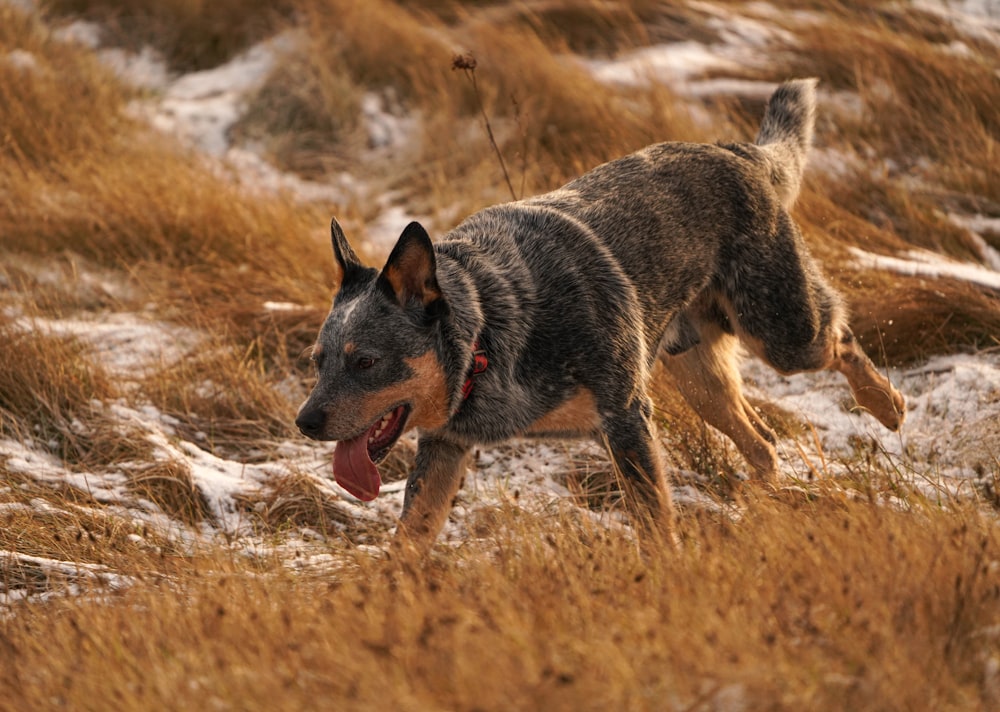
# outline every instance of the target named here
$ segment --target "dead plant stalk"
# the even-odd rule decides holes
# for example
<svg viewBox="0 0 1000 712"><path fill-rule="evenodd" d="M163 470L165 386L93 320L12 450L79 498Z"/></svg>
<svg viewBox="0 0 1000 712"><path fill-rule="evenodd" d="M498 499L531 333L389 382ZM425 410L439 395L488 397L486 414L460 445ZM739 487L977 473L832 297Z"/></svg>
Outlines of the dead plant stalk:
<svg viewBox="0 0 1000 712"><path fill-rule="evenodd" d="M513 200L519 200L513 188L503 156L495 139L489 118L484 106L478 87L475 72L478 63L472 54L455 55L452 62L452 70L461 70L470 81L479 111L483 119L490 143L496 155L505 179L506 184Z"/></svg>

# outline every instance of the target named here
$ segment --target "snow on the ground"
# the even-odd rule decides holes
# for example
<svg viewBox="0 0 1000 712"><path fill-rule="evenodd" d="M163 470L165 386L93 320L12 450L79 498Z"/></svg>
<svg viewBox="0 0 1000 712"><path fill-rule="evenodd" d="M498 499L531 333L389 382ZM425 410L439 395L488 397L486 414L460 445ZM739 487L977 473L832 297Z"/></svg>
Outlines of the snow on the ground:
<svg viewBox="0 0 1000 712"><path fill-rule="evenodd" d="M68 591L59 593L76 593L84 587L96 584L106 591L113 591L131 586L131 579L100 565L80 562L67 562L51 558L4 550L0 550L0 569L7 571L29 568L37 572L48 583L52 579L68 582ZM28 587L7 590L5 585L0 581L0 606L13 604L34 594L44 600L53 594L44 590L34 592Z"/></svg>
<svg viewBox="0 0 1000 712"><path fill-rule="evenodd" d="M276 64L279 52L286 49L295 39L289 35L280 35L275 38L254 46L224 64L214 68L185 74L170 82L154 107L155 111L150 118L153 125L168 133L176 133L204 152L217 157L224 156L230 147L228 131L241 116L241 103L250 92L260 88Z"/></svg>
<svg viewBox="0 0 1000 712"><path fill-rule="evenodd" d="M93 359L114 376L122 380L137 380L151 371L175 363L204 341L204 336L192 330L150 318L141 314L120 312L59 319L31 318L21 317L15 321L15 325L25 330L38 331L58 336L74 337L90 346Z"/></svg>
<svg viewBox="0 0 1000 712"><path fill-rule="evenodd" d="M852 411L848 387L837 374L823 373L783 377L749 358L742 367L752 393L812 423L819 446L809 437L779 444L786 476L802 479L810 468L832 477L840 473L836 462L865 446L921 486L963 492L984 472L996 472L1000 435L1000 353L935 357L919 368L889 372L908 400L909 414L900 434L890 433L870 417ZM402 508L403 482L387 483L374 503L357 502L332 480L331 445L292 441L279 446L274 462L252 465L219 457L177 436L170 418L151 407L115 403L107 406L120 420L150 440L161 457L187 464L216 521L195 530L168 518L150 503L138 502L127 486L127 472L120 468L102 472L73 472L35 443L0 440L0 456L11 471L27 473L41 481L69 484L87 492L112 510L186 542L219 535L239 537L248 551L274 545L255 538L238 499L260 492L274 478L291 472L307 474L350 517L391 527ZM62 31L62 38L92 47L127 80L150 90L135 110L159 128L174 134L225 165L228 176L253 190L282 191L304 200L341 201L345 195L371 195L362 177L342 176L332 184L308 181L276 169L251 146L232 146L228 130L239 117L250 92L258 88L295 35L285 34L252 48L216 69L174 77L151 49L135 54L100 47L100 28L76 22ZM790 40L762 19L777 10L763 2L744 6L753 18L701 2L694 5L708 15L720 41L710 46L688 41L639 50L611 60L582 60L599 79L613 83L665 82L693 99L715 92L765 97L774 85L725 78L725 71L768 60L767 46L775 38ZM444 537L460 539L468 534L466 523L477 511L508 502L543 511L570 497L563 474L587 463L601 463L604 454L593 444L532 441L479 450ZM200 342L202 336L128 312L90 318L21 320L22 327L75 336L93 347L93 356L122 381L135 380L144 370L180 359ZM855 250L855 257L863 267L969 280L1000 290L995 250L984 244L984 266L962 264L923 252L891 257ZM418 118L401 118L382 95L366 95L361 106L372 150L393 150L414 136ZM376 202L382 210L361 239L373 252L387 252L412 214L396 196L389 195ZM966 27L970 36L996 32L997 2L969 0L963 3L919 3L964 29L962 17L975 15L979 24ZM684 473L680 473L674 492L679 501L713 506ZM994 217L952 216L974 234L998 231ZM277 545L283 551L305 546L322 535L304 528ZM322 562L330 554L322 553L296 558L293 565ZM34 57L25 52L5 60L30 68ZM296 308L276 301L264 306L275 311ZM829 96L826 101L850 104L850 98ZM63 563L35 561L31 564L58 568ZM832 155L819 168L842 160ZM723 77L703 79L707 72Z"/></svg>
<svg viewBox="0 0 1000 712"><path fill-rule="evenodd" d="M980 265L954 261L932 252L921 250L911 250L898 257L875 254L852 246L849 251L855 256L859 266L894 272L910 276L918 276L934 278L950 278L969 282L994 289L1000 290L1000 272Z"/></svg>
<svg viewBox="0 0 1000 712"><path fill-rule="evenodd" d="M981 40L1000 45L1000 0L916 0L912 4L914 8L939 16L943 20L973 39Z"/></svg>
<svg viewBox="0 0 1000 712"><path fill-rule="evenodd" d="M849 460L860 450L877 453L890 470L898 469L902 478L920 486L940 487L945 491L970 494L978 478L995 471L1000 452L1000 352L937 356L917 368L889 370L888 375L907 401L907 415L899 434L889 431L868 415L854 408L848 387L841 375L829 372L782 376L755 359L747 359L741 368L752 395L777 405L813 427L820 444L817 448L811 436L779 444L784 471L787 476L807 479L810 467L825 475L840 473L839 461ZM810 459L803 463L800 445Z"/></svg>

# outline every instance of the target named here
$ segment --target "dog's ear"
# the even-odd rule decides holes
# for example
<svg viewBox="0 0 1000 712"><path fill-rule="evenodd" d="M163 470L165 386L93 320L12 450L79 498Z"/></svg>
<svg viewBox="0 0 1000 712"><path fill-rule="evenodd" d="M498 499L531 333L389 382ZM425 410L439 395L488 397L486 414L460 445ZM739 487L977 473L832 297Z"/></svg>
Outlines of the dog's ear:
<svg viewBox="0 0 1000 712"><path fill-rule="evenodd" d="M418 222L411 222L404 230L393 249L379 277L380 281L391 293L399 305L404 306L414 300L427 307L441 299L442 295L436 276L436 262L432 243L425 229Z"/></svg>
<svg viewBox="0 0 1000 712"><path fill-rule="evenodd" d="M348 276L351 272L363 267L361 262L347 240L345 235L341 227L336 218L331 218L331 237L333 250L335 258L341 270L342 282L346 280Z"/></svg>

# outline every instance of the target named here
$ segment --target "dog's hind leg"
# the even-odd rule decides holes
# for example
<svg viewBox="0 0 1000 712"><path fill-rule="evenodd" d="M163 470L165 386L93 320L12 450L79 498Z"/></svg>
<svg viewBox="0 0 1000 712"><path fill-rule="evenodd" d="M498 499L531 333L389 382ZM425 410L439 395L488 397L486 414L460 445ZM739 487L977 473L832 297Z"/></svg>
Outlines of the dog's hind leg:
<svg viewBox="0 0 1000 712"><path fill-rule="evenodd" d="M746 346L756 355L780 372L785 374L826 369L838 371L846 377L858 404L891 430L898 430L905 416L905 401L884 375L879 372L857 343L847 323L846 311L839 294L828 285L810 256L797 227L786 213L780 213L776 232L769 239L766 249L743 249L732 256L732 262L740 267L729 275L726 290L731 304L723 305L730 323Z"/></svg>
<svg viewBox="0 0 1000 712"><path fill-rule="evenodd" d="M396 537L402 543L421 551L428 549L443 527L463 479L468 449L450 441L428 436L419 439L415 466L407 481L403 509Z"/></svg>
<svg viewBox="0 0 1000 712"><path fill-rule="evenodd" d="M774 446L776 439L774 432L766 425L742 394L742 380L736 366L736 339L713 323L699 322L700 342L681 354L671 355L664 351L660 351L660 359L686 401L704 421L730 438L749 465L755 478L770 482L777 476L778 460Z"/></svg>
<svg viewBox="0 0 1000 712"><path fill-rule="evenodd" d="M642 524L647 524L672 544L674 535L674 513L670 489L665 474L662 449L658 439L652 416L653 409L651 400L647 397L638 397L624 409L616 409L604 418L603 429L615 466L623 477L623 488L633 510L632 514Z"/></svg>
<svg viewBox="0 0 1000 712"><path fill-rule="evenodd" d="M905 417L905 403L903 398L886 377L878 371L869 358L857 343L851 330L844 326L835 346L833 361L826 367L844 374L858 404L870 413L886 427L894 431L899 429Z"/></svg>
<svg viewBox="0 0 1000 712"><path fill-rule="evenodd" d="M786 374L822 370L833 370L845 375L857 404L889 429L895 431L899 429L905 418L905 400L884 374L880 372L857 343L851 329L845 324L836 324L823 332L807 347L803 347L795 359L774 359L775 350L764 344L744 337L745 343L752 352L780 372Z"/></svg>

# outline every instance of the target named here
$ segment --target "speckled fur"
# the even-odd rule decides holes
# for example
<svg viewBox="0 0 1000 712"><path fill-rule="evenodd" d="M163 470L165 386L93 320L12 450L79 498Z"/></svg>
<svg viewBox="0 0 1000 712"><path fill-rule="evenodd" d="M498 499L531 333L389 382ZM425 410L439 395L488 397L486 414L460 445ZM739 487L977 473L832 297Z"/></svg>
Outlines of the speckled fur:
<svg viewBox="0 0 1000 712"><path fill-rule="evenodd" d="M342 285L318 340L319 381L299 415L300 428L314 438L336 439L354 436L368 427L348 406L352 398L372 397L411 376L404 361L433 351L440 366L448 406L440 427L420 432L417 464L408 481L400 534L414 540L430 542L442 526L471 447L539 432L532 424L558 422L558 431L542 434L605 437L616 463L643 506L669 531L672 509L647 388L654 363L659 357L701 417L733 438L757 477L770 480L778 469L773 434L742 397L734 347L736 340L784 373L834 367L876 393L857 399L889 427L900 426L904 402L855 344L847 326L842 300L823 279L788 211L797 195L813 125L815 79L784 83L771 98L756 144L708 145L671 142L655 145L598 167L555 192L485 209L471 216L433 245L419 224L408 226L381 273L361 265L334 221L334 251L344 273ZM490 361L466 401L461 395L477 341ZM595 407L575 424L546 414L578 413L578 407L559 409L570 401ZM350 365L357 352L372 355L378 368L360 373Z"/></svg>

